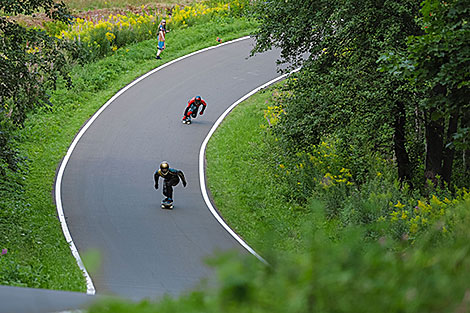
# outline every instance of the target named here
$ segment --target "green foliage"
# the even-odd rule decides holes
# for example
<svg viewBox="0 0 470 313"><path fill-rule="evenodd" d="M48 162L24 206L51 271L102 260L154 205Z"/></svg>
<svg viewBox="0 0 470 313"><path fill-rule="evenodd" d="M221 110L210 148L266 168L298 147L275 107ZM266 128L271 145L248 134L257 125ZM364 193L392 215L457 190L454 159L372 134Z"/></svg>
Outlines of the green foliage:
<svg viewBox="0 0 470 313"><path fill-rule="evenodd" d="M468 139L470 122L468 98L470 97L469 80L469 74L466 69L470 66L470 47L468 43L469 31L468 20L469 2L465 0L445 2L441 1L429 0L423 2L420 22L425 33L409 37L407 43L407 49L399 53L389 51L381 56L378 61L381 65L380 70L408 79L412 85L422 93L420 104L427 136L426 172L428 178L433 178L435 184L439 175L444 181L449 183L453 174L460 181L468 181L464 175L456 175L452 172L462 173L469 170L465 160L466 156L465 150L469 149Z"/></svg>
<svg viewBox="0 0 470 313"><path fill-rule="evenodd" d="M12 139L12 130L23 124L28 113L40 106L49 106L49 100L48 89L54 89L58 77L68 79L68 70L66 58L62 51L64 43L49 37L43 32L33 29L26 29L13 22L9 21L5 16L0 16L0 100L0 178L7 179L7 169L15 171L19 166L18 162L22 159L16 153ZM22 13L29 14L43 8L49 17L67 20L67 12L65 6L61 3L56 3L50 0L13 1L8 0L0 2L0 12L7 14L18 14Z"/></svg>
<svg viewBox="0 0 470 313"><path fill-rule="evenodd" d="M42 23L45 31L51 36L56 36L60 35L61 32L66 30L69 28L69 24L65 23L61 21L47 21Z"/></svg>
<svg viewBox="0 0 470 313"><path fill-rule="evenodd" d="M453 223L453 216L448 214L456 205L470 198L468 191L464 188L453 194L446 189L433 188L431 183L425 195L420 195L417 191L410 190L408 186L399 184L391 162L369 154L368 158L362 157L367 161L363 166L368 168L368 174L366 178L360 171L362 165L358 167L356 159L347 157L338 153L340 147L337 141L330 140L311 147L310 152L301 152L294 155L282 155L276 147L270 151L280 163L278 169L270 169L276 173L279 181L289 185L283 190L288 191L284 195L285 201L294 201L305 206L312 198L321 201L324 205L326 218L337 221L339 227L362 226L368 230L367 237L373 239L385 236L399 240L406 238L411 243L419 236L427 232L430 226L440 222L443 237Z"/></svg>
<svg viewBox="0 0 470 313"><path fill-rule="evenodd" d="M470 148L470 144L463 139L469 138L470 116L470 105L468 100L470 96L470 74L467 70L470 66L470 46L468 42L470 35L470 27L468 23L470 1L454 1L444 2L432 0L423 2L423 7L421 11L426 35L410 37L408 43L408 58L412 61L414 66L410 74L415 83L427 92L424 104L434 114L431 118L435 119L444 117L448 119L455 114L459 116L458 128L447 143L460 150ZM432 95L438 88L444 88L444 93L436 95Z"/></svg>
<svg viewBox="0 0 470 313"><path fill-rule="evenodd" d="M469 99L468 84L468 0L444 2L435 0L424 1L422 11L417 1L286 1L277 0L267 2L257 1L255 12L260 22L255 51L264 51L275 45L282 48L282 61L298 60L304 52L310 53L301 70L289 84L278 101L284 112L274 130L283 146L291 152L308 151L325 137L339 138L342 154L354 156L359 164L363 164L362 176L367 177L367 151L373 151L387 159L396 159L398 178L414 187L423 188L424 177L431 178L435 185L441 176L443 182L465 186L466 179L459 181L452 180L453 173L469 172L468 157L462 151L468 148ZM385 71L377 71L376 61L392 63ZM424 29L416 18L421 13Z"/></svg>
<svg viewBox="0 0 470 313"><path fill-rule="evenodd" d="M59 20L67 21L69 17L69 13L67 8L61 0L60 2L52 0L31 0L25 1L5 0L0 1L0 11L5 14L12 15L23 14L30 15L43 9L48 17Z"/></svg>
<svg viewBox="0 0 470 313"><path fill-rule="evenodd" d="M258 2L257 11L261 24L256 51L266 50L272 45L280 46L282 50L282 57L288 60L296 57L303 52L310 52L310 58L304 62L303 68L287 85L284 92L278 100L285 111L274 131L285 148L292 152L309 151L312 145L318 144L323 137L331 136L340 139L343 150L339 153L357 157L357 164L363 164L362 175L367 176L366 159L366 151L374 151L387 158L395 152L399 166L403 164L408 168L399 175L402 180L411 177L410 162L405 146L401 147L397 135L414 128L415 124L397 118L402 116L413 118L414 108L417 104L416 91L402 84L402 79L377 72L375 62L385 47L399 51L404 49L407 36L420 31L414 20L419 8L416 2L408 1L365 1L328 2L328 8L324 9L327 5L324 1L296 2L273 1L268 3ZM293 19L293 13L300 5L302 14ZM403 102L410 106L403 108ZM416 144L412 148L420 147Z"/></svg>
<svg viewBox="0 0 470 313"><path fill-rule="evenodd" d="M222 256L210 263L216 265L220 283L218 289L195 292L177 299L167 298L159 302L143 301L137 304L126 301L109 301L96 304L90 309L90 313L113 312L238 312L281 312L285 313L298 312L398 312L404 313L425 312L464 312L468 310L468 287L470 260L470 250L468 246L469 230L466 226L470 218L470 202L467 201L455 209L459 216L459 229L439 246L432 244L432 232L412 248L402 251L395 251L393 242L385 238L365 245L363 241L363 230L359 228L347 229L341 233L341 241L333 242L329 237L328 231L322 226L325 222L321 215L316 216L304 225L302 232L302 251L272 258L270 266L265 266L252 257ZM312 211L323 211L318 205L312 205Z"/></svg>

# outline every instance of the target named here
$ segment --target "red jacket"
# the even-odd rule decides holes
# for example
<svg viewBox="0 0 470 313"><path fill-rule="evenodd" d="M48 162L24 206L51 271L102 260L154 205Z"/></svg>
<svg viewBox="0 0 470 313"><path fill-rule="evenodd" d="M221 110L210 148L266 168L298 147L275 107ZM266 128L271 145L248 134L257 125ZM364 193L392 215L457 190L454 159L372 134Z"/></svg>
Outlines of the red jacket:
<svg viewBox="0 0 470 313"><path fill-rule="evenodd" d="M185 117L188 113L188 112L193 105L196 106L196 110L191 110L197 112L197 111L202 103L203 107L200 113L202 115L207 105L205 101L201 98L201 100L199 104L196 103L195 98L194 96L190 101L189 99L188 105L185 110L184 116L185 114ZM191 111L190 115L192 113Z"/></svg>

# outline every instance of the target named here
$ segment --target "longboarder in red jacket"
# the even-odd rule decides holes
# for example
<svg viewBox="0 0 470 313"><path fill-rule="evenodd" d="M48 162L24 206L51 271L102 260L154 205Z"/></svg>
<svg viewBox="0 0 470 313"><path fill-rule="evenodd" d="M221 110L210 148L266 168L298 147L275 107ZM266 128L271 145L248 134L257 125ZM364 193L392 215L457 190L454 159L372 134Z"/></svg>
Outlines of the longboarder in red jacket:
<svg viewBox="0 0 470 313"><path fill-rule="evenodd" d="M190 124L191 122L191 117L196 118L199 108L201 105L203 106L200 112L200 115L204 115L203 114L206 108L207 104L200 96L196 96L190 100L189 101L187 106L184 112L184 115L182 121L183 123Z"/></svg>

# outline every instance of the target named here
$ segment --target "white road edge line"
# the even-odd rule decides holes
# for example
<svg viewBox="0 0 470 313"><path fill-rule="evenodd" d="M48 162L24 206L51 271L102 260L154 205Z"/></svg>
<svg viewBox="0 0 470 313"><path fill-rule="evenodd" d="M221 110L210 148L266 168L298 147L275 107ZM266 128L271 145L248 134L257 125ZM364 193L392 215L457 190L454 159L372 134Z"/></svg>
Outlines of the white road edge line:
<svg viewBox="0 0 470 313"><path fill-rule="evenodd" d="M79 141L86 131L96 119L113 101L130 88L142 80L160 70L177 62L197 54L216 48L250 38L250 36L246 36L217 45L205 48L183 56L164 64L141 76L120 90L101 107L89 120L82 128L74 139L61 163L57 176L55 186L55 199L58 216L64 236L70 247L72 254L75 258L77 263L83 274L86 280L87 286L87 294L94 295L96 292L93 282L83 263L78 251L74 243L68 228L63 210L61 195L61 185L64 172L72 153Z"/></svg>
<svg viewBox="0 0 470 313"><path fill-rule="evenodd" d="M201 191L206 204L210 211L217 220L234 239L248 251L264 264L268 265L268 262L263 258L240 237L228 226L213 206L210 200L207 192L205 174L205 168L204 163L205 157L205 153L208 142L215 131L225 118L236 106L262 89L300 70L300 67L288 73L284 74L256 88L235 102L220 116L211 129L202 144L200 149L199 158L199 171Z"/></svg>

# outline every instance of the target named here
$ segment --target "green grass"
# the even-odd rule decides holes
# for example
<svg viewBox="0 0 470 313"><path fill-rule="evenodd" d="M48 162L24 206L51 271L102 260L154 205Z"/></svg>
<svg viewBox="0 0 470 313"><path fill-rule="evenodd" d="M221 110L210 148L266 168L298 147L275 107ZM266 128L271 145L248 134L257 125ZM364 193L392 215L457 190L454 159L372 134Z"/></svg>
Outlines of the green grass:
<svg viewBox="0 0 470 313"><path fill-rule="evenodd" d="M23 286L65 290L86 291L85 281L71 253L62 233L53 200L53 188L56 170L74 137L84 123L111 97L120 89L138 77L164 63L154 59L156 42L149 40L118 50L114 55L88 65L74 67L72 74L74 86L70 91L62 87L52 94L53 110L44 109L30 116L22 130L17 133L21 154L27 156L29 172L24 178L24 191L18 190L10 195L12 199L2 199L3 203L8 203L8 213L1 214L12 219L0 221L0 249L7 248L9 253L0 257L0 283L6 285ZM216 37L220 37L226 41L252 33L255 26L245 19L226 19L171 32L167 37L167 48L162 55L166 62L200 49L217 44Z"/></svg>
<svg viewBox="0 0 470 313"><path fill-rule="evenodd" d="M253 96L236 107L222 123L208 143L207 152L207 174L208 184L215 204L230 226L248 242L253 247L260 252L274 248L279 251L286 251L298 249L300 225L305 216L300 206L292 203L284 196L289 193L288 186L276 176L279 163L271 152L272 146L276 144L271 136L267 136L264 112L270 100L272 89L268 89Z"/></svg>

